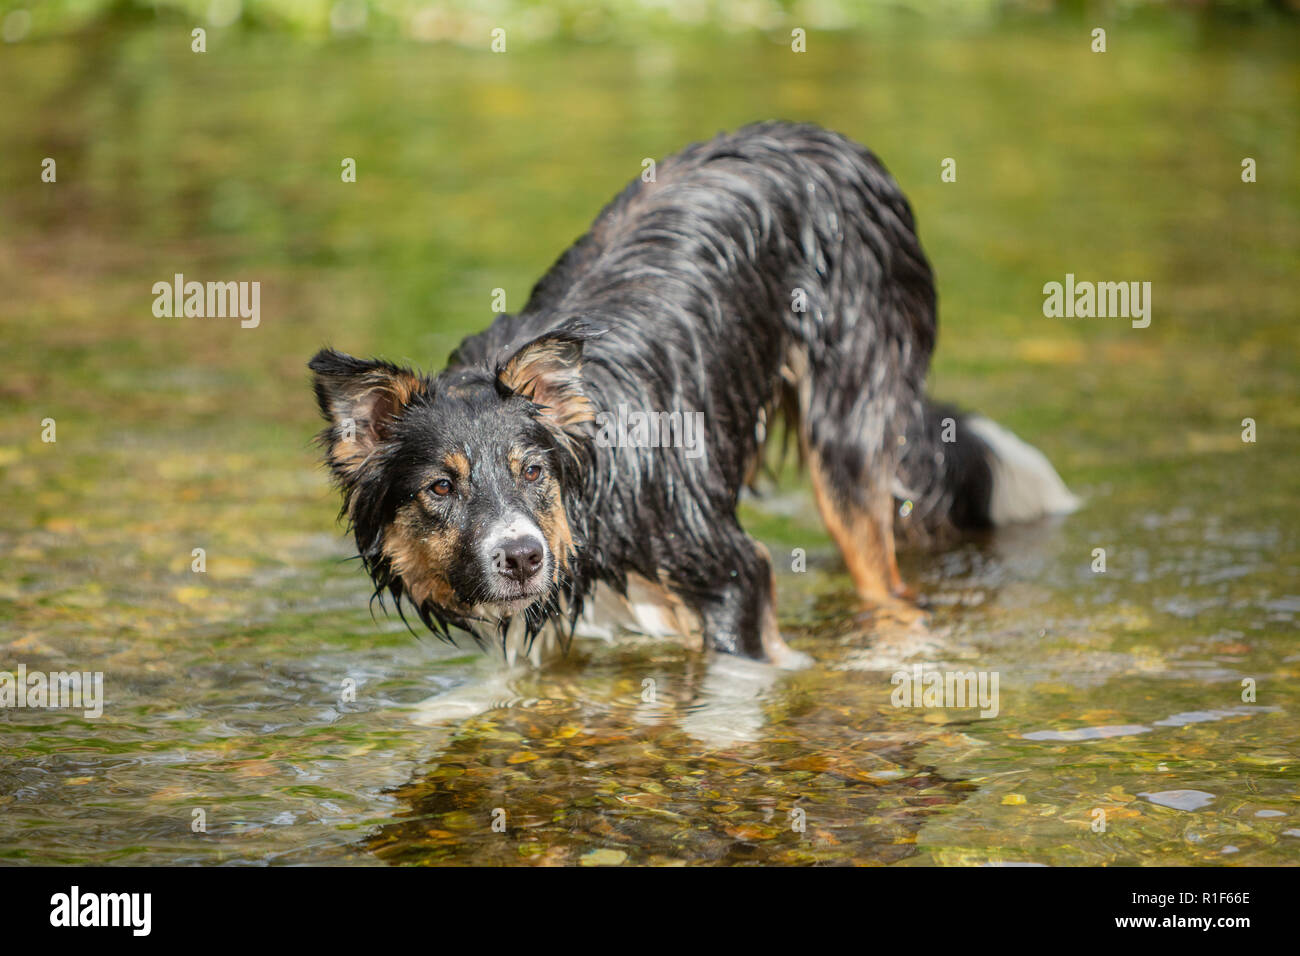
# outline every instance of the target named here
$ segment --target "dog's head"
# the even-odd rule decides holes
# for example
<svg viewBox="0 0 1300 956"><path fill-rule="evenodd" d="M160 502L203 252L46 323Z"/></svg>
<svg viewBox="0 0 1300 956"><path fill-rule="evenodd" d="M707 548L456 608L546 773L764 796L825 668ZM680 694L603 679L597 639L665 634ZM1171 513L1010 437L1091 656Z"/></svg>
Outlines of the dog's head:
<svg viewBox="0 0 1300 956"><path fill-rule="evenodd" d="M582 536L570 512L581 485L590 442L588 424L594 416L580 377L583 333L550 333L481 368L456 367L431 378L380 360L362 360L325 348L309 362L320 410L329 423L319 439L343 497L343 510L379 597L389 591L399 608L405 598L433 632L448 638L450 625L471 631L476 637L522 613L532 634L562 609L573 579L573 561Z"/></svg>

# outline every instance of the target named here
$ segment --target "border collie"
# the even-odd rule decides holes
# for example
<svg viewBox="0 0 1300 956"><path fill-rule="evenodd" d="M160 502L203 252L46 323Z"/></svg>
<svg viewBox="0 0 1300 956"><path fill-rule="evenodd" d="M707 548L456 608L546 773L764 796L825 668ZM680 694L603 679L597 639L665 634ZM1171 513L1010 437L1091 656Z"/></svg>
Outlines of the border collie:
<svg viewBox="0 0 1300 956"><path fill-rule="evenodd" d="M800 451L819 510L861 598L874 605L910 605L895 559L895 539L904 534L929 538L1072 511L1078 504L1043 455L994 423L928 402L923 385L937 329L935 282L902 190L872 153L844 137L811 125L769 121L693 145L658 164L653 181L633 180L535 286L525 307L463 341L437 375L322 349L311 361L316 397L328 425L319 438L343 499L343 514L382 605L385 593L446 640L457 630L538 662L547 647L564 647L583 622L618 609L628 625L653 634L679 634L722 652L798 667L807 658L785 646L778 629L771 558L737 521L737 498L763 461L766 440L780 426Z"/></svg>

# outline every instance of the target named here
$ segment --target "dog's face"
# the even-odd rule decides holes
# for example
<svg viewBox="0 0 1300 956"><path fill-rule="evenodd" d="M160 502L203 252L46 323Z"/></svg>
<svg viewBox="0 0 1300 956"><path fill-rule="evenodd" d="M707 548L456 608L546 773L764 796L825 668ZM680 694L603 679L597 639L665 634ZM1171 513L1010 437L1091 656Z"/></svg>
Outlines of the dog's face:
<svg viewBox="0 0 1300 956"><path fill-rule="evenodd" d="M593 411L583 392L580 373L581 341L552 335L530 343L492 369L452 369L432 379L381 361L365 361L324 349L311 362L318 402L329 424L321 437L361 554L378 588L410 601L427 625L445 633L446 624L494 623L526 611L535 622L554 610L554 600L572 562L575 544L565 504L580 479L578 449Z"/></svg>

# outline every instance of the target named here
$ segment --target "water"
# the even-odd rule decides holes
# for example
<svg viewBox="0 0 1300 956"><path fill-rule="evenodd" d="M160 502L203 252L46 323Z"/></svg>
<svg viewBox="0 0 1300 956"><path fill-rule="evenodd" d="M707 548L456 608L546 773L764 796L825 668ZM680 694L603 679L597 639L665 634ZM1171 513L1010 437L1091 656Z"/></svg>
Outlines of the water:
<svg viewBox="0 0 1300 956"><path fill-rule="evenodd" d="M862 39L822 37L804 57L759 37L681 38L632 48L550 44L497 57L439 46L299 45L269 34L216 34L201 57L172 31L109 32L0 50L0 284L5 353L0 408L0 669L104 671L105 715L15 709L0 714L0 859L12 863L471 863L1274 864L1300 860L1296 455L1295 266L1299 235L1295 31L1248 34L1190 19L1130 25L1108 55L1091 54L1076 25L1005 25L935 37L900 30ZM509 308L642 162L725 127L772 116L818 120L871 144L910 193L940 282L942 331L932 389L1003 422L1043 449L1087 504L1075 517L904 559L905 573L929 601L924 628L861 611L798 474L744 504L743 520L776 556L783 629L819 666L795 675L703 656L670 643L581 644L561 667L500 678L474 654L414 638L396 621L367 611L368 588L333 520L337 505L308 443L317 424L303 364L320 344L434 365L487 319L493 289L506 289ZM1153 324L1043 318L1041 286L1065 276L1153 282ZM262 322L153 318L151 286L174 275L262 282ZM891 706L891 673L915 664L999 674L999 714ZM420 702L447 691L500 706L432 727ZM57 158L57 184L38 181L42 157ZM1257 159L1259 182L1240 182L1242 157ZM339 181L342 158L357 159L357 183ZM939 161L952 156L959 179L940 183ZM57 443L40 441L42 419L56 419ZM808 571L791 572L793 548L808 552ZM1241 442L1244 417L1257 421L1257 442ZM207 573L192 572L193 548L205 549Z"/></svg>

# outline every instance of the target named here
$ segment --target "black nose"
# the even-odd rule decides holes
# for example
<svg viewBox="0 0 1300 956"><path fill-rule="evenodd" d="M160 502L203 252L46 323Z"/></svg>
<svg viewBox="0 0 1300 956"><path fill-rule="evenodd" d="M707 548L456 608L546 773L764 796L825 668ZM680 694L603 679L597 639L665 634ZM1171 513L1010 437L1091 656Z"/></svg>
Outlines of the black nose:
<svg viewBox="0 0 1300 956"><path fill-rule="evenodd" d="M538 571L542 563L543 555L543 546L541 541L534 537L526 536L503 542L494 554L494 565L500 573L520 583L524 582Z"/></svg>

